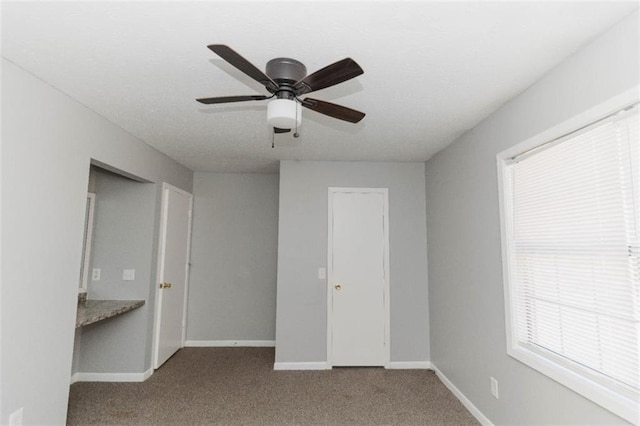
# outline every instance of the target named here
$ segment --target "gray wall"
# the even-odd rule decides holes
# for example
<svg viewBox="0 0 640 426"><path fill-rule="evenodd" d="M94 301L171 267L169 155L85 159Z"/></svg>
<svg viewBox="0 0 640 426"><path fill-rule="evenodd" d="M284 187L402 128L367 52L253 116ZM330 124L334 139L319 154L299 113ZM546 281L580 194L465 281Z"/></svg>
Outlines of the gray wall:
<svg viewBox="0 0 640 426"><path fill-rule="evenodd" d="M278 192L279 176L274 174L244 174L196 173L194 177L194 205L187 331L187 341L246 340L275 340L276 278L278 239Z"/></svg>
<svg viewBox="0 0 640 426"><path fill-rule="evenodd" d="M86 196L91 158L152 182L166 181L185 190L191 190L193 173L67 96L2 58L2 179L2 254L1 347L0 424L6 424L10 413L24 406L24 424L65 424L71 368ZM157 249L161 185L156 184L153 257ZM148 300L150 310L154 300Z"/></svg>
<svg viewBox="0 0 640 426"><path fill-rule="evenodd" d="M543 375L507 356L506 350L501 248L496 165L496 154L634 86L639 84L638 17L636 13L561 64L537 83L426 163L426 179L431 341L431 360L494 424L585 424L618 423L622 420ZM496 400L490 394L490 375L499 381L500 399Z"/></svg>
<svg viewBox="0 0 640 426"><path fill-rule="evenodd" d="M94 174L93 185L96 196L93 240L90 268L101 268L101 277L100 281L89 281L87 299L133 300L138 299L149 300L150 292L156 288L150 283L154 264L153 253L155 202L155 185L137 182L108 172L101 172L97 169ZM122 316L81 328L80 351L80 360L77 371L92 373L138 373L150 368L147 350L152 344L152 335L147 332L147 321L154 316L151 304L146 305ZM135 281L122 281L123 269L135 269Z"/></svg>
<svg viewBox="0 0 640 426"><path fill-rule="evenodd" d="M317 280L318 267L327 267L327 227L328 187L389 187L391 361L429 361L429 353L425 213L424 182L424 163L312 162L282 161L280 169L280 192L276 339L276 362L325 362L327 354L326 343L327 299L326 280Z"/></svg>

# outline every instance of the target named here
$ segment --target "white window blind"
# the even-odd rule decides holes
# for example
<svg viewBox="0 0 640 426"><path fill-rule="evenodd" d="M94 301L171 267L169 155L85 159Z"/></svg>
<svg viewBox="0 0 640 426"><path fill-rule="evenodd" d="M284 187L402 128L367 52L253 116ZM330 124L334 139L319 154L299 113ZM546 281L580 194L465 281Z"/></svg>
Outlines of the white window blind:
<svg viewBox="0 0 640 426"><path fill-rule="evenodd" d="M509 250L512 335L517 344L617 392L637 398L640 388L640 161L638 114L636 106L592 125L564 138L542 146L514 158L506 164L505 179L507 234Z"/></svg>

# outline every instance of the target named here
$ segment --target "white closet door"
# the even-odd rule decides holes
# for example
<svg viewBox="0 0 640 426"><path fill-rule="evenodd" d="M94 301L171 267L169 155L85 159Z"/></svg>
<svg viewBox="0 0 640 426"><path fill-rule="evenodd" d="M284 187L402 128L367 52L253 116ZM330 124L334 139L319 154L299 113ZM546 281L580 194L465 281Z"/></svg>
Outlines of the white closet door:
<svg viewBox="0 0 640 426"><path fill-rule="evenodd" d="M385 258L387 247L385 208L386 202L386 191L361 189L336 189L331 195L332 203L330 223L330 311L330 361L333 366L384 366L387 358L386 333L386 277Z"/></svg>

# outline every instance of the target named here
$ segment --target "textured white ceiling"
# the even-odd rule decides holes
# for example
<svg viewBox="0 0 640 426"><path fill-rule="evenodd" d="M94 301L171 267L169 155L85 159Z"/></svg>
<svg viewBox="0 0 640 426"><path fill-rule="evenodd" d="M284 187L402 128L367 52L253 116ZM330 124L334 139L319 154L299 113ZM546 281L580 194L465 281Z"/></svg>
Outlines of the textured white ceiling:
<svg viewBox="0 0 640 426"><path fill-rule="evenodd" d="M547 71L638 7L638 2L407 2L377 1L339 2L322 1L282 2L271 1L147 2L90 2L23 2L2 4L2 55L193 170L235 172L275 172L281 159L314 160L424 161L544 75ZM356 125L329 118L305 109L300 139L287 134L275 136L276 149L271 148L272 136L266 122L266 101L207 106L194 102L195 97L266 94L265 89L205 48L212 43L227 44L262 70L269 59L281 56L302 60L310 73L345 57L353 57L366 72L355 79L309 95L366 112L364 120Z"/></svg>

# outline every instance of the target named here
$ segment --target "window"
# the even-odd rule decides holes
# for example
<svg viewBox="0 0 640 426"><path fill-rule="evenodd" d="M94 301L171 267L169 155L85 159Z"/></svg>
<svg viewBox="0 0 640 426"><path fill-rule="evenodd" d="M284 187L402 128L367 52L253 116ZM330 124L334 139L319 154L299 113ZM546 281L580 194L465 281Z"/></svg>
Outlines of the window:
<svg viewBox="0 0 640 426"><path fill-rule="evenodd" d="M638 104L636 104L554 140L531 141L497 156L501 182L501 204L505 274L505 296L508 354L571 388L629 421L638 422L640 377L640 164Z"/></svg>

